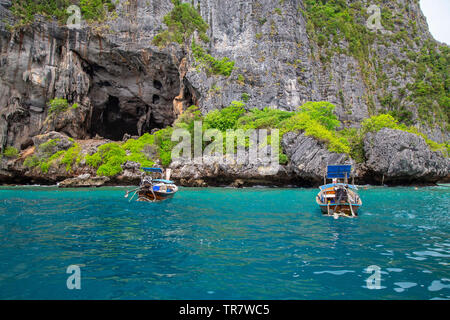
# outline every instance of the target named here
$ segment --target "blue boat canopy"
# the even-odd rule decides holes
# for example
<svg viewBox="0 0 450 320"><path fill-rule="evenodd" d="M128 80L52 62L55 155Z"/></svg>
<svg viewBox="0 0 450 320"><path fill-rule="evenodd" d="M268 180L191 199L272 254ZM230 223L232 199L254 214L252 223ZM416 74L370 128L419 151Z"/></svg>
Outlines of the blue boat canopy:
<svg viewBox="0 0 450 320"><path fill-rule="evenodd" d="M154 179L151 181L158 183L158 182L168 184L174 184L174 182L170 180L160 179Z"/></svg>
<svg viewBox="0 0 450 320"><path fill-rule="evenodd" d="M351 165L329 165L327 169L327 178L330 179L344 179L345 177L349 178L350 176L351 171L352 167Z"/></svg>
<svg viewBox="0 0 450 320"><path fill-rule="evenodd" d="M153 168L143 167L145 168L141 168L146 172L161 173L163 173L163 170L160 168Z"/></svg>
<svg viewBox="0 0 450 320"><path fill-rule="evenodd" d="M358 190L358 188L354 185L339 183L335 183L333 184L329 184L318 187L321 189L319 190L322 190L330 188L337 186L346 186L351 189Z"/></svg>

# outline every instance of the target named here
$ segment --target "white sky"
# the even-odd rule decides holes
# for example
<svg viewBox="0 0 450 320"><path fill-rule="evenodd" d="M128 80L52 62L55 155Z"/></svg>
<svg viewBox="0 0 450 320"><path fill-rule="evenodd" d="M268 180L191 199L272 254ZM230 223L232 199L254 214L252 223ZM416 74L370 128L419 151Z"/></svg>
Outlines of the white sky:
<svg viewBox="0 0 450 320"><path fill-rule="evenodd" d="M450 46L450 0L420 0L420 5L422 10L426 17L431 33L436 40L444 42Z"/></svg>

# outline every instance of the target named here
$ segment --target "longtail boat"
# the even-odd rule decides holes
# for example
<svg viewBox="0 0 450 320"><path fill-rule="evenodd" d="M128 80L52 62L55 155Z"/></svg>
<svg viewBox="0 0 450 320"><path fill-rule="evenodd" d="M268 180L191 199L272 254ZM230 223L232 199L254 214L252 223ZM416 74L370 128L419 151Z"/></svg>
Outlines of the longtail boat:
<svg viewBox="0 0 450 320"><path fill-rule="evenodd" d="M150 202L161 201L166 200L171 198L178 192L178 188L173 181L169 180L171 172L169 168L166 173L166 177L164 180L163 177L164 171L160 168L141 168L145 173L141 180L140 186L136 190L128 191L125 196L127 199L130 192L135 192L130 200L131 201L137 193L138 197L137 201ZM156 173L161 174L161 178L155 179L150 175Z"/></svg>
<svg viewBox="0 0 450 320"><path fill-rule="evenodd" d="M352 169L352 165L331 165L327 167L327 174L324 178L324 185L319 187L320 191L316 197L316 201L320 208L322 213L337 218L340 216L351 217L356 217L360 208L362 205L362 201L357 192L358 188L353 184L349 184L348 182ZM328 185L326 179L332 179L332 183Z"/></svg>

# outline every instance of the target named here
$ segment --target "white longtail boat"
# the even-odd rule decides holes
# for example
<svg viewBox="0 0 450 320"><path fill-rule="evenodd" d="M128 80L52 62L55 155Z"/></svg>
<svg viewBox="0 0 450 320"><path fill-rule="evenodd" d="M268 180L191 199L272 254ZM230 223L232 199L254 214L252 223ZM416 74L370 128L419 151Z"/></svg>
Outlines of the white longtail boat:
<svg viewBox="0 0 450 320"><path fill-rule="evenodd" d="M137 189L127 192L125 196L127 198L130 192L135 192L130 200L131 201L137 193L138 197L137 201L151 202L160 201L166 200L171 198L178 192L178 188L173 181L169 180L171 172L169 168L166 173L166 177L167 178L163 179L163 170L160 168L142 168L146 174L142 177L140 185ZM161 174L161 179L154 179L150 174L153 173L157 173Z"/></svg>
<svg viewBox="0 0 450 320"><path fill-rule="evenodd" d="M327 167L327 174L326 178L324 176L324 185L320 186L320 191L316 197L316 201L320 208L322 213L336 218L340 216L352 217L356 217L360 208L362 205L362 201L357 192L358 188L353 184L349 184L348 182L352 169L351 165L331 165ZM326 184L327 179L332 179L332 184Z"/></svg>

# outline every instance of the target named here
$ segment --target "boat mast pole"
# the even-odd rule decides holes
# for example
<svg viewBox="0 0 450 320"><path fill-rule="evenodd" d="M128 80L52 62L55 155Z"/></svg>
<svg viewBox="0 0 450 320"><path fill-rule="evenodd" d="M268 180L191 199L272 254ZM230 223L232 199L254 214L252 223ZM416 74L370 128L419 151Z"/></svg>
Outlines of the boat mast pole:
<svg viewBox="0 0 450 320"><path fill-rule="evenodd" d="M350 210L353 218L354 216L355 218L355 215L352 207L354 206L352 204L349 197L349 202Z"/></svg>

